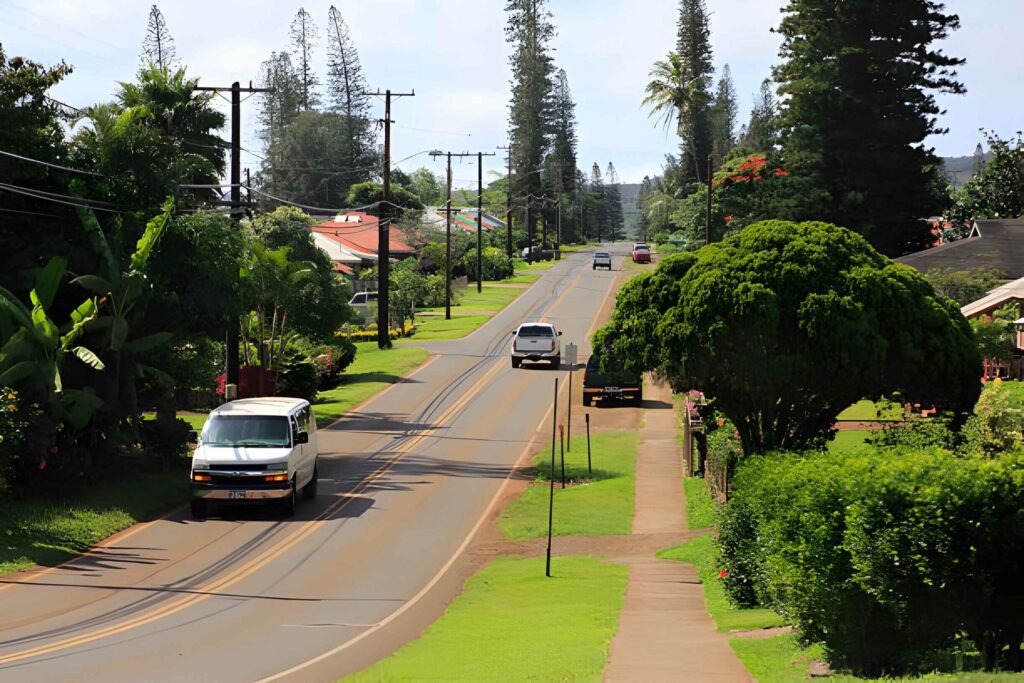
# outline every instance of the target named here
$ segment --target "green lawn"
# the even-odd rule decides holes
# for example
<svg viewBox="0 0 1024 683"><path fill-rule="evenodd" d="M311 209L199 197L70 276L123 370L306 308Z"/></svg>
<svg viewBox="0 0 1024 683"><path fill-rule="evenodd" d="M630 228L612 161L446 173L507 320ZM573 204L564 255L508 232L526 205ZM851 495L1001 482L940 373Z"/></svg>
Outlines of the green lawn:
<svg viewBox="0 0 1024 683"><path fill-rule="evenodd" d="M427 351L421 348L397 346L392 349L382 350L378 348L375 342L361 342L356 344L357 352L355 360L345 371L343 383L338 387L320 393L314 407L317 418L317 425L321 428L333 422L353 406L398 381L402 376L425 361L428 355Z"/></svg>
<svg viewBox="0 0 1024 683"><path fill-rule="evenodd" d="M865 443L866 438L870 435L870 431L850 430L848 431L837 431L832 441L828 442L828 448L831 453L841 453L861 445Z"/></svg>
<svg viewBox="0 0 1024 683"><path fill-rule="evenodd" d="M1024 408L1024 382L1020 381L1008 381L1004 380L1002 383L1002 387L1008 391L1011 401L1019 408Z"/></svg>
<svg viewBox="0 0 1024 683"><path fill-rule="evenodd" d="M699 578L704 587L705 606L715 622L717 631L724 632L739 630L751 630L783 625L782 617L769 610L761 608L747 609L737 609L728 602L719 574L721 569L717 561L717 553L709 534L692 540L682 545L660 551L656 556L662 559L667 559L691 563L696 567Z"/></svg>
<svg viewBox="0 0 1024 683"><path fill-rule="evenodd" d="M564 246L564 245L560 247L561 251L570 253L584 249L597 247L601 245L596 242L592 242L584 244L569 246Z"/></svg>
<svg viewBox="0 0 1024 683"><path fill-rule="evenodd" d="M557 535L606 535L627 534L631 532L634 509L635 467L637 449L640 439L637 433L612 432L592 435L593 478L588 474L586 445L583 439L574 440L576 446L565 458L567 481L581 483L560 489L561 467L556 445L555 491L553 533ZM507 538L532 538L547 535L549 501L548 472L550 465L550 448L533 456L537 478L524 494L506 508L499 520L499 527Z"/></svg>
<svg viewBox="0 0 1024 683"><path fill-rule="evenodd" d="M469 335L491 319L492 315L486 314L479 315L453 315L450 320L445 320L443 316L417 317L416 326L416 333L413 337L404 339L397 342L397 346L403 346L428 341L452 339L458 339Z"/></svg>
<svg viewBox="0 0 1024 683"><path fill-rule="evenodd" d="M485 281L481 292L477 292L475 283L470 283L469 287L463 291L459 305L452 307L453 311L499 311L513 301L527 289L523 288L496 287L491 283ZM444 306L419 309L425 312L444 312Z"/></svg>
<svg viewBox="0 0 1024 683"><path fill-rule="evenodd" d="M858 402L840 413L837 419L841 420L864 421L895 421L902 420L904 416L902 407L894 403L888 403L878 404L866 399Z"/></svg>
<svg viewBox="0 0 1024 683"><path fill-rule="evenodd" d="M748 671L758 683L804 683L807 679L807 667L810 660L824 658L820 646L801 648L794 635L781 635L764 639L730 639L730 645ZM913 677L881 678L866 678L840 674L824 679L833 683L850 683L870 681L900 683L935 681L943 683L1007 683L1021 680L1021 674L1006 673L965 672L952 674L931 674Z"/></svg>
<svg viewBox="0 0 1024 683"><path fill-rule="evenodd" d="M500 284L526 284L535 282L540 278L539 274L523 273L497 282Z"/></svg>
<svg viewBox="0 0 1024 683"><path fill-rule="evenodd" d="M553 558L551 579L544 576L544 560L498 557L468 581L462 594L453 601L446 614L428 628L423 636L377 664L344 680L349 681L403 681L407 680L510 681L530 680L553 681L600 681L623 602L629 568L584 557Z"/></svg>
<svg viewBox="0 0 1024 683"><path fill-rule="evenodd" d="M683 482L686 499L687 521L689 530L697 530L709 528L715 525L715 504L709 493L706 482L702 477L686 477Z"/></svg>
<svg viewBox="0 0 1024 683"><path fill-rule="evenodd" d="M74 500L0 499L0 575L37 565L53 565L68 559L72 554L84 551L91 545L137 522L154 518L187 499L189 485L187 471L181 470L165 473L143 473L134 478L89 487L81 496Z"/></svg>
<svg viewBox="0 0 1024 683"><path fill-rule="evenodd" d="M207 419L208 415L205 413L188 413L178 412L176 416L189 424L191 428L197 431L201 431ZM155 419L155 413L147 412L143 414L143 419L148 420Z"/></svg>
<svg viewBox="0 0 1024 683"><path fill-rule="evenodd" d="M515 260L514 262L515 274L526 273L534 273L546 271L553 267L558 261L551 260L547 261L535 261L531 264L521 260Z"/></svg>

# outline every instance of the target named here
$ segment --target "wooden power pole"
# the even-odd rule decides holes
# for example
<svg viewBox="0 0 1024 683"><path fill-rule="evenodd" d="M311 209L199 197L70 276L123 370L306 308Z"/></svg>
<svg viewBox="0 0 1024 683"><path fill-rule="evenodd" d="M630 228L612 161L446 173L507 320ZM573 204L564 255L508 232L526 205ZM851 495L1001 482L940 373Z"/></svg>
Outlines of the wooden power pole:
<svg viewBox="0 0 1024 683"><path fill-rule="evenodd" d="M274 88L255 88L250 85L244 88L236 81L229 87L197 86L193 90L211 92L231 92L231 152L230 175L230 192L231 212L234 219L240 222L242 213L241 188L241 93L263 93L274 92ZM236 317L227 323L225 370L225 385L234 385L236 393L239 382L239 319ZM238 396L229 396L227 387L225 387L225 399L230 400Z"/></svg>
<svg viewBox="0 0 1024 683"><path fill-rule="evenodd" d="M385 97L385 115L382 121L384 128L384 163L382 181L382 201L378 215L378 306L377 327L378 347L382 349L391 347L390 330L389 281L390 275L390 227L392 212L390 185L391 167L391 147L390 126L392 122L391 115L391 98L410 97L415 96L415 92L403 93L393 93L389 89L382 92L378 91L365 94Z"/></svg>

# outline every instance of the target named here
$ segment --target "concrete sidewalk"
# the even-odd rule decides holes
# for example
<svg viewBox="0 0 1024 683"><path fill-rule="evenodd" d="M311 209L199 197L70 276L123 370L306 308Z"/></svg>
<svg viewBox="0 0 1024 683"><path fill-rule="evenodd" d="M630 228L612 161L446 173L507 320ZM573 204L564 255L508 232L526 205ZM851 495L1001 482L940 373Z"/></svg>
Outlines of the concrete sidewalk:
<svg viewBox="0 0 1024 683"><path fill-rule="evenodd" d="M630 573L618 629L603 676L605 681L677 681L750 682L751 678L729 646L727 634L717 633L704 605L703 590L692 565L669 560L659 560L648 554L614 558L629 565ZM643 441L638 453L633 534L679 534L686 531L685 504L682 481L683 471L680 445L676 439L677 430L670 387L647 384L645 388L646 407L644 415Z"/></svg>

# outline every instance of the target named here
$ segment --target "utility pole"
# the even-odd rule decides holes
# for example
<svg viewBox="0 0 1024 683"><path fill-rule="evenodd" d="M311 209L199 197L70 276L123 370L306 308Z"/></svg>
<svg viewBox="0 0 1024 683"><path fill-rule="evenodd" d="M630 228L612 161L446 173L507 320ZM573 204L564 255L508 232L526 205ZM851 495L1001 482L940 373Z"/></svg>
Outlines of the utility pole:
<svg viewBox="0 0 1024 683"><path fill-rule="evenodd" d="M457 153L436 151L429 152L431 157L445 155L447 159L447 186L446 219L446 300L445 306L446 312L446 320L450 320L451 282L451 192L452 180L451 161L452 157L459 158L477 156L482 168L482 155L493 156L494 153L473 153L465 152ZM478 213L478 259L477 263L478 269L478 291L480 291L480 268L481 264L480 255L481 240L480 235L481 220ZM482 170L479 170L478 178L481 188L478 194L482 196ZM478 201L478 207L482 208L482 203Z"/></svg>
<svg viewBox="0 0 1024 683"><path fill-rule="evenodd" d="M555 259L560 260L561 230L561 197L559 197L557 208L556 230L555 253Z"/></svg>
<svg viewBox="0 0 1024 683"><path fill-rule="evenodd" d="M482 160L483 156L494 156L494 153L488 153L478 152L478 197L477 206L478 210L477 217L477 285L478 294L482 292L482 195L483 190L482 185Z"/></svg>
<svg viewBox="0 0 1024 683"><path fill-rule="evenodd" d="M707 161L707 176L706 180L707 188L706 223L705 245L710 244L710 236L712 217L712 156L709 154Z"/></svg>
<svg viewBox="0 0 1024 683"><path fill-rule="evenodd" d="M389 282L390 274L390 246L391 200L390 185L391 165L390 161L391 151L390 126L393 122L391 118L391 104L392 98L410 97L415 96L414 90L408 93L393 93L389 89L382 92L378 91L363 93L372 96L383 96L385 100L385 115L381 122L384 127L384 163L382 179L382 201L378 215L378 314L377 327L378 347L382 349L391 347L390 332Z"/></svg>
<svg viewBox="0 0 1024 683"><path fill-rule="evenodd" d="M506 204L506 224L507 230L506 245L507 257L513 258L512 212L512 144L505 146L500 146L497 148L508 151L507 193Z"/></svg>
<svg viewBox="0 0 1024 683"><path fill-rule="evenodd" d="M231 165L230 172L231 194L231 212L234 220L240 221L242 204L241 199L241 93L263 93L274 92L274 88L253 88L251 82L248 88L243 88L237 80L229 87L197 86L193 90L211 92L231 92ZM225 399L232 400L237 397L237 389L239 382L239 321L237 318L227 324L225 370L225 385L234 384L236 395L228 397L228 388L225 386Z"/></svg>

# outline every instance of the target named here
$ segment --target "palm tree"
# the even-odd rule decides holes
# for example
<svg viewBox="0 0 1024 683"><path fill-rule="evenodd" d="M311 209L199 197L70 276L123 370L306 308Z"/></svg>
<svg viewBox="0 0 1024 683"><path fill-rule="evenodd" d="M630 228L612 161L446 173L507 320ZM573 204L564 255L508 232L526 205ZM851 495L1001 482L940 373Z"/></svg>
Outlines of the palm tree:
<svg viewBox="0 0 1024 683"><path fill-rule="evenodd" d="M677 135L682 139L686 140L694 138L693 121L693 110L707 88L704 76L689 78L682 57L670 51L665 60L656 61L649 74L651 79L645 89L646 94L642 104L651 108L650 116L659 116L659 121L666 129L675 121ZM696 174L699 179L702 175L698 165Z"/></svg>

